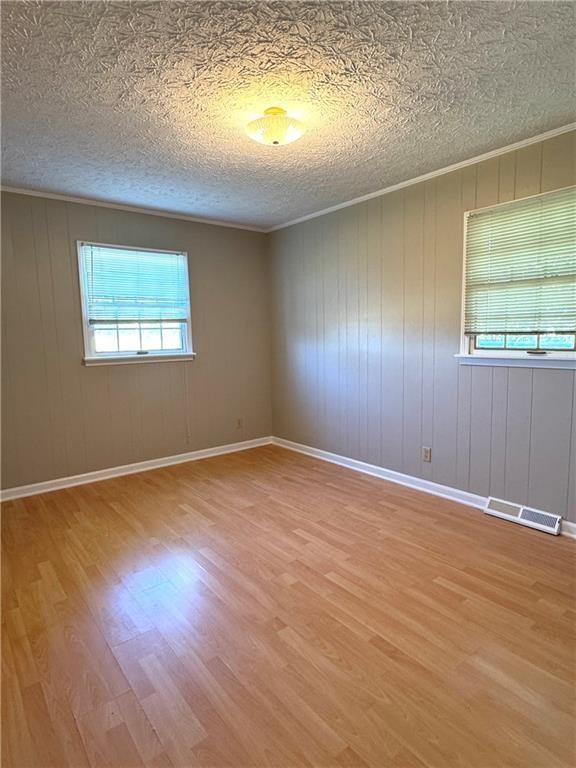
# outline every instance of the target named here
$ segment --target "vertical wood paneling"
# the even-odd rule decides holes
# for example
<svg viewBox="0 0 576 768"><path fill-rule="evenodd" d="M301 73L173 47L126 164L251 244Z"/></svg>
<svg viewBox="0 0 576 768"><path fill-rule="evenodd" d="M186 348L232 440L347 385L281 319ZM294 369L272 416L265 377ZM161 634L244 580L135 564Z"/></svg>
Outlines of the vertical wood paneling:
<svg viewBox="0 0 576 768"><path fill-rule="evenodd" d="M505 498L516 503L526 503L528 498L528 488L530 464L530 447L532 408L532 393L533 373L532 369L522 369L510 368L509 375L506 430L507 434L505 474Z"/></svg>
<svg viewBox="0 0 576 768"><path fill-rule="evenodd" d="M479 163L477 169L476 207L480 208L497 203L499 195L501 158L492 158L492 159Z"/></svg>
<svg viewBox="0 0 576 768"><path fill-rule="evenodd" d="M296 357L293 347L296 342L296 327L293 321L295 317L294 297L296 286L293 274L297 264L297 259L290 259L283 257L294 251L295 244L292 240L295 234L293 230L287 230L281 233L281 248L279 258L281 259L282 269L281 279L283 307L284 333L282 341L282 346L277 352L278 363L277 382L284 406L284 411L280 414L276 413L276 419L282 420L276 425L285 434L295 436L289 431L295 420L294 396L297 390L293 369Z"/></svg>
<svg viewBox="0 0 576 768"><path fill-rule="evenodd" d="M68 210L65 203L46 200L46 211L52 280L51 287L54 297L60 378L63 396L66 405L63 422L57 426L65 434L68 464L66 474L72 475L82 473L87 465L87 450L86 427L84 416L84 397L82 383L83 368L79 363L83 354L81 315L76 262L76 245L70 238Z"/></svg>
<svg viewBox="0 0 576 768"><path fill-rule="evenodd" d="M574 374L573 391L573 396L571 412L571 439L569 459L569 468L567 497L567 513L568 519L576 520L576 427L576 374Z"/></svg>
<svg viewBox="0 0 576 768"><path fill-rule="evenodd" d="M383 344L381 360L382 377L381 446L380 452L382 465L401 472L403 429L403 360L404 356L403 339L404 313L403 229L403 192L395 192L389 196L382 208L382 332Z"/></svg>
<svg viewBox="0 0 576 768"><path fill-rule="evenodd" d="M470 475L471 415L472 403L472 369L467 366L458 366L458 390L457 423L456 464L456 487L468 487ZM462 186L461 184L462 206L464 211L472 210L477 207L478 172L476 165L462 170L461 174ZM462 262L459 280L461 286L463 282L463 264Z"/></svg>
<svg viewBox="0 0 576 768"><path fill-rule="evenodd" d="M516 154L512 152L504 155L499 158L499 179L498 202L506 202L514 199L516 180Z"/></svg>
<svg viewBox="0 0 576 768"><path fill-rule="evenodd" d="M470 476L471 436L472 401L472 378L473 370L471 366L459 366L457 416L456 468L456 488L468 488Z"/></svg>
<svg viewBox="0 0 576 768"><path fill-rule="evenodd" d="M382 382L380 361L382 354L382 303L381 298L382 268L383 260L381 254L381 219L380 210L382 202L380 198L367 202L366 236L368 252L368 338L368 394L367 399L369 415L368 422L368 448L367 461L378 461L380 454L380 430L382 407L381 392ZM327 388L330 382L326 381Z"/></svg>
<svg viewBox="0 0 576 768"><path fill-rule="evenodd" d="M484 496L491 485L492 414L493 400L493 369L487 368L472 368L471 376L470 424L468 470L469 477L467 489ZM475 203L476 208L496 204L501 194L513 194L513 190L510 186L510 160L502 162L502 158L494 158L478 164Z"/></svg>
<svg viewBox="0 0 576 768"><path fill-rule="evenodd" d="M490 494L498 498L505 498L506 476L507 418L509 368L497 367L493 369L492 382L491 442L490 449Z"/></svg>
<svg viewBox="0 0 576 768"><path fill-rule="evenodd" d="M424 241L424 189L422 184L408 188L404 193L404 273L403 277L404 289L404 324L403 385L404 397L407 404L403 412L403 454L402 471L412 475L420 473L422 464L422 411L423 351Z"/></svg>
<svg viewBox="0 0 576 768"><path fill-rule="evenodd" d="M33 482L47 476L54 476L55 470L54 454L52 450L50 408L46 395L47 385L46 369L44 357L43 333L36 250L33 222L33 210L39 203L32 198L27 198L18 205L13 199L8 209L6 217L11 219L13 283L7 289L14 297L14 303L8 307L12 314L8 321L15 339L11 349L10 372L13 385L13 401L7 404L8 409L13 408L18 415L17 433L14 437L20 441L19 462L19 477L29 476Z"/></svg>
<svg viewBox="0 0 576 768"><path fill-rule="evenodd" d="M338 368L337 433L336 449L338 453L342 452L347 442L347 429L348 417L346 393L347 385L347 350L346 346L347 332L346 301L346 267L349 256L346 240L346 219L342 213L336 217L337 243L337 304Z"/></svg>
<svg viewBox="0 0 576 768"><path fill-rule="evenodd" d="M364 204L357 207L356 229L358 242L358 326L359 366L358 385L359 391L358 452L359 460L369 461L369 436L370 413L368 400L369 382L369 349L370 333L368 267L367 219L368 211L368 205Z"/></svg>
<svg viewBox="0 0 576 768"><path fill-rule="evenodd" d="M483 366L472 368L470 431L471 429L469 471L469 479L468 490L481 495L485 489L490 487L491 454L491 429L493 368Z"/></svg>
<svg viewBox="0 0 576 768"><path fill-rule="evenodd" d="M310 234L311 252L311 257L307 265L308 269L307 282L306 311L308 320L307 325L307 338L314 340L319 339L318 296L318 265L320 254L320 239L318 234L320 223L316 220L311 220L312 225ZM319 369L319 354L318 344L314 341L309 348L308 378L311 383L310 391L312 392L312 409L309 430L311 440L315 438L320 428L319 409L320 392Z"/></svg>
<svg viewBox="0 0 576 768"><path fill-rule="evenodd" d="M515 198L517 199L536 194L538 194L541 190L542 152L542 144L534 144L517 151L516 156Z"/></svg>
<svg viewBox="0 0 576 768"><path fill-rule="evenodd" d="M310 430L312 439L322 439L323 424L322 419L322 404L321 400L323 373L322 364L322 356L318 341L322 338L323 318L323 305L322 301L323 289L321 279L321 264L323 256L321 232L322 222L314 219L311 235L311 247L312 257L310 265L310 283L308 287L308 294L310 321L312 332L312 337L315 341L311 350L311 367L310 374L314 384L312 392L313 398L313 418Z"/></svg>
<svg viewBox="0 0 576 768"><path fill-rule="evenodd" d="M455 406L458 399L458 365L454 355L459 351L461 303L460 296L463 224L461 201L461 173L449 173L437 179L436 271L435 280L436 305L435 320L434 414L434 428L432 478L436 482L452 486L456 484L456 465L454 453L457 433L457 412Z"/></svg>
<svg viewBox="0 0 576 768"><path fill-rule="evenodd" d="M564 514L568 489L572 408L574 374L556 370L534 370L533 377L532 410L530 441L530 463L529 470L528 503L538 508L545 509L558 514Z"/></svg>
<svg viewBox="0 0 576 768"><path fill-rule="evenodd" d="M276 434L404 472L486 495L533 503L576 520L573 463L569 458L570 429L574 430L573 372L459 366L453 356L459 349L464 211L569 185L575 182L573 134L559 137L316 219L316 229L298 225L271 236L275 275L275 337L282 348L283 366L294 371L290 386L278 381L275 414ZM297 358L296 341L312 350L322 374L310 388L293 361ZM301 316L308 301L321 302L321 322L301 328ZM319 400L312 431L303 428L311 423L305 403ZM317 268L300 274L294 266L307 257ZM432 464L421 462L421 446L433 447ZM552 440L552 425L562 433L559 441ZM298 392L298 402L294 403L290 388ZM320 247L322 260L314 258Z"/></svg>
<svg viewBox="0 0 576 768"><path fill-rule="evenodd" d="M345 255L342 261L343 295L345 326L343 338L343 362L344 384L342 392L343 438L341 450L347 455L357 458L360 454L359 425L359 414L360 400L358 383L360 370L359 349L359 300L358 261L357 210L355 206L342 211L340 238L340 253Z"/></svg>
<svg viewBox="0 0 576 768"><path fill-rule="evenodd" d="M10 194L3 195L3 357L2 376L3 452L2 481L5 488L271 434L271 343L268 263L263 235L102 208ZM82 366L83 345L76 249L76 239L184 250L189 252L193 331L198 358L193 362L94 367ZM244 429L237 429L236 419L244 418Z"/></svg>
<svg viewBox="0 0 576 768"><path fill-rule="evenodd" d="M326 362L324 379L326 387L324 393L326 408L326 430L328 434L327 445L330 451L337 452L340 444L341 429L339 397L341 382L340 343L341 332L340 319L340 298L339 265L337 214L325 218L325 279L324 283L325 295L326 353ZM291 346L288 346L287 353L291 355ZM290 317L288 330L292 327ZM293 439L297 440L297 435L293 433Z"/></svg>
<svg viewBox="0 0 576 768"><path fill-rule="evenodd" d="M355 206L348 209L351 214L350 219L350 229L351 247L353 256L349 264L348 291L348 348L352 353L349 359L350 381L350 396L349 401L353 404L350 410L350 423L348 431L349 442L348 444L349 456L361 457L361 404L362 400L361 389L361 380L363 369L362 343L361 334L362 321L361 308L360 258L358 229L359 223L359 208Z"/></svg>
<svg viewBox="0 0 576 768"><path fill-rule="evenodd" d="M2 356L3 372L1 392L2 420L1 468L3 477L11 477L19 479L20 474L22 443L18 426L22 416L14 406L16 401L15 358L17 351L14 324L18 322L18 309L15 289L15 273L11 217L3 216L1 229L2 263L1 295L3 312L2 333Z"/></svg>
<svg viewBox="0 0 576 768"><path fill-rule="evenodd" d="M3 226L3 412L4 416L3 481L6 487L270 433L270 304L274 314L274 434L469 490L534 504L576 519L574 374L570 372L458 367L453 357L459 346L463 210L574 184L574 134L569 134L275 233L269 239L270 283L264 236L117 211L6 194ZM83 368L75 238L188 250L190 258L193 328L198 359L193 363ZM432 464L421 462L422 445L433 447ZM237 430L236 418L244 418L244 429Z"/></svg>
<svg viewBox="0 0 576 768"><path fill-rule="evenodd" d="M287 335L290 324L290 315L288 307L288 271L291 264L286 247L286 238L287 230L278 232L273 249L271 240L269 244L268 253L271 265L270 282L272 295L274 299L275 331L272 352L273 369L272 374L272 392L273 432L287 434L286 416L288 411L288 394L286 384L286 378L285 365L289 358L287 350Z"/></svg>
<svg viewBox="0 0 576 768"><path fill-rule="evenodd" d="M423 316L423 373L421 402L422 400L422 445L432 447L434 443L434 375L436 363L436 329L435 325L436 303L436 228L437 184L435 179L424 184L425 207L424 218L424 263L423 267L424 277ZM427 479L432 479L432 463L422 463L422 476Z"/></svg>
<svg viewBox="0 0 576 768"><path fill-rule="evenodd" d="M61 428L65 421L65 404L59 366L60 350L59 352L52 281L50 244L48 235L46 209L46 201L36 198L31 201L37 276L38 295L41 323L38 333L42 343L46 388L45 395L49 411L50 431L52 435L51 447L54 473L58 475L66 475L68 460L65 430Z"/></svg>
<svg viewBox="0 0 576 768"><path fill-rule="evenodd" d="M549 140L542 145L542 168L541 191L545 192L573 185L576 181L576 132L570 132Z"/></svg>
<svg viewBox="0 0 576 768"><path fill-rule="evenodd" d="M81 337L81 320L79 306L79 292L78 267L75 249L76 240L100 241L100 233L98 222L98 208L84 205L69 206L69 219L68 234L74 247L69 256L72 260L73 284L73 299L78 308L77 322L78 344L75 362L81 369L81 385L83 396L83 418L85 423L86 441L86 471L92 471L99 468L113 466L115 453L112 443L113 428L110 401L109 379L110 367L85 367L81 365L83 353Z"/></svg>

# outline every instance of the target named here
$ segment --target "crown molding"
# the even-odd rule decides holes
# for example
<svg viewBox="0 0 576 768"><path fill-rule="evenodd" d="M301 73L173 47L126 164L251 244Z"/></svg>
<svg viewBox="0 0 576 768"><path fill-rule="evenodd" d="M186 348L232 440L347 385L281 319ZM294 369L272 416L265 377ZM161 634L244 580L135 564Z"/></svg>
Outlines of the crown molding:
<svg viewBox="0 0 576 768"><path fill-rule="evenodd" d="M275 226L263 231L270 233L352 206L422 182L428 181L437 177L513 151L518 150L536 143L550 139L568 132L576 130L576 123L571 123L560 127L465 160L373 192L301 217L292 221Z"/></svg>
<svg viewBox="0 0 576 768"><path fill-rule="evenodd" d="M576 130L576 122L574 122L517 142L459 162L393 185L306 215L290 221L268 228L264 228L214 219L207 219L158 209L134 206L100 200L77 197L31 189L0 185L0 191L74 203L89 205L186 221L199 224L243 230L267 234L343 209L434 178L531 145Z"/></svg>
<svg viewBox="0 0 576 768"><path fill-rule="evenodd" d="M0 189L3 192L38 197L72 203L88 205L129 212L181 220L189 222L219 227L251 231L265 234L268 230L244 224L238 224L226 221L196 217L158 209L134 206L95 199L91 199L29 189L2 185Z"/></svg>

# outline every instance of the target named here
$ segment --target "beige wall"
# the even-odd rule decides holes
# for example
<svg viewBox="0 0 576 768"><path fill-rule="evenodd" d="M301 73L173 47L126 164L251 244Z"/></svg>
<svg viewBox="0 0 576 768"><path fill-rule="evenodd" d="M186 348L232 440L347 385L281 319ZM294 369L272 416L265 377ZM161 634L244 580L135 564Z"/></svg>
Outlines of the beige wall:
<svg viewBox="0 0 576 768"><path fill-rule="evenodd" d="M271 434L269 298L265 236L256 233L98 207L5 193L2 207L3 243L2 403L3 407L2 487L11 487ZM194 362L150 363L85 368L82 364L83 346L75 243L77 239L189 251L193 333L197 358ZM237 429L237 418L244 418L244 428Z"/></svg>
<svg viewBox="0 0 576 768"><path fill-rule="evenodd" d="M572 133L265 236L260 234L105 208L12 194L3 195L2 324L2 487L11 487L272 434L458 488L533 504L576 520L576 385L573 371L458 366L454 356L459 344L463 211L576 183L574 137ZM83 352L75 242L79 239L189 251L195 361L86 368L80 363ZM420 461L423 444L433 447L432 464ZM271 421L271 370L274 384L273 427Z"/></svg>
<svg viewBox="0 0 576 768"><path fill-rule="evenodd" d="M459 366L453 355L459 350L464 211L574 184L574 134L568 134L279 231L272 236L274 339L274 435L476 493L532 504L576 520L575 462L576 458L576 393L574 371ZM421 462L421 446L432 446L432 464Z"/></svg>

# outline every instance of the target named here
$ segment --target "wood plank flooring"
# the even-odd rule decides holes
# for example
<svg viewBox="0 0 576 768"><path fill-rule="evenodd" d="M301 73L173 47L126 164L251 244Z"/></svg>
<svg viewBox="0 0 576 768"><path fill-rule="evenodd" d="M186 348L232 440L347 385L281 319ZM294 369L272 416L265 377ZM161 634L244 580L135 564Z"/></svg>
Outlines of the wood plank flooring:
<svg viewBox="0 0 576 768"><path fill-rule="evenodd" d="M475 510L271 446L5 503L3 511L3 768L117 767L348 768L557 768L574 765L574 543L485 517Z"/></svg>

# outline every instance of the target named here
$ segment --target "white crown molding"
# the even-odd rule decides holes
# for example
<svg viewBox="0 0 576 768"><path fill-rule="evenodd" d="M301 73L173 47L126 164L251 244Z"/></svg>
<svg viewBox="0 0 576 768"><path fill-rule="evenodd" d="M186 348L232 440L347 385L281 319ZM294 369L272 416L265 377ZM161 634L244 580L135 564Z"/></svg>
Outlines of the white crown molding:
<svg viewBox="0 0 576 768"><path fill-rule="evenodd" d="M576 123L571 123L543 133L459 162L373 192L301 217L286 223L275 226L263 231L270 233L355 205L437 177L478 163L555 137L571 131L576 130Z"/></svg>
<svg viewBox="0 0 576 768"><path fill-rule="evenodd" d="M2 185L0 189L3 192L38 197L66 202L100 207L148 215L181 220L189 222L219 227L251 231L265 234L268 230L253 226L212 219L201 218L157 209L133 206L101 200L70 196L67 195Z"/></svg>
<svg viewBox="0 0 576 768"><path fill-rule="evenodd" d="M98 470L90 472L17 487L9 488L0 491L0 501L6 501L100 481L121 476L143 472L159 468L245 450L271 444L272 437L263 437L250 440L203 449L181 454Z"/></svg>
<svg viewBox="0 0 576 768"><path fill-rule="evenodd" d="M273 445L297 452L342 466L404 486L479 509L483 509L487 501L487 497L482 496L412 476L315 448L276 437L273 437L271 441ZM562 519L561 528L561 534L576 539L576 524Z"/></svg>
<svg viewBox="0 0 576 768"><path fill-rule="evenodd" d="M0 185L0 191L18 194L114 209L130 212L182 220L194 223L244 230L267 234L340 210L437 177L527 146L576 130L576 123L571 123L543 133L442 168L327 208L306 215L270 228L262 228L246 224L239 224L213 219L208 219L162 210L78 197L30 189Z"/></svg>

